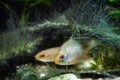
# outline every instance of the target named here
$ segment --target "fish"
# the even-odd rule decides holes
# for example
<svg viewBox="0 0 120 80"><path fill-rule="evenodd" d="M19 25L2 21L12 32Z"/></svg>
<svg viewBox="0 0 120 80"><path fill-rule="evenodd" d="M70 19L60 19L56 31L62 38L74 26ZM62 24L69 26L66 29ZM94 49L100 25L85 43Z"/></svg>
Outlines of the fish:
<svg viewBox="0 0 120 80"><path fill-rule="evenodd" d="M39 52L35 55L35 59L42 62L54 62L54 59L58 52L60 48L61 47L54 47L52 48L46 49Z"/></svg>
<svg viewBox="0 0 120 80"><path fill-rule="evenodd" d="M96 61L89 55L87 55L89 54L85 55L81 61L77 66L78 69L88 69L92 68L93 65L96 65Z"/></svg>
<svg viewBox="0 0 120 80"><path fill-rule="evenodd" d="M91 50L100 44L100 41L93 39L89 39L91 40L86 41L82 43L81 43L83 47L84 52L82 53L86 54Z"/></svg>
<svg viewBox="0 0 120 80"><path fill-rule="evenodd" d="M63 44L60 49L56 57L55 58L55 64L60 65L73 65L79 62L80 58L82 58L82 54L83 50L82 45L77 41L73 39L70 39L64 43Z"/></svg>
<svg viewBox="0 0 120 80"><path fill-rule="evenodd" d="M93 61L94 62L92 58L92 57L87 60L85 60L85 57L87 57L87 54L89 51L97 46L98 46L98 41L94 39L92 39L87 41L86 40L84 44L77 41L73 39L70 39L64 43L63 44L60 49L57 56L56 56L55 60L55 64L60 65L73 65L79 63L84 60L85 62L89 61Z"/></svg>
<svg viewBox="0 0 120 80"><path fill-rule="evenodd" d="M87 53L92 49L98 45L97 41L93 39L91 40L86 41L83 43L81 43L73 39L69 39L60 46L59 47L55 47L43 50L39 52L35 55L35 59L42 62L53 62L58 65L73 65L78 63L83 60L86 55L86 53Z"/></svg>

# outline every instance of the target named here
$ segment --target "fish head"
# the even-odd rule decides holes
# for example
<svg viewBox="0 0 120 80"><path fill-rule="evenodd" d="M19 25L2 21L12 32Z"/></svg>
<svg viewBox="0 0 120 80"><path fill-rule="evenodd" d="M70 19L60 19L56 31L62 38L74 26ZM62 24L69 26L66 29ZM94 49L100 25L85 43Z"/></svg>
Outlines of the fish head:
<svg viewBox="0 0 120 80"><path fill-rule="evenodd" d="M35 55L35 59L42 62L54 62L54 59L58 51L59 47L54 47L56 48L52 48L44 50Z"/></svg>
<svg viewBox="0 0 120 80"><path fill-rule="evenodd" d="M60 65L71 65L74 64L70 62L72 61L69 59L70 56L66 54L59 54L55 59L55 64Z"/></svg>
<svg viewBox="0 0 120 80"><path fill-rule="evenodd" d="M56 57L55 58L55 64L60 65L73 65L77 63L78 63L79 60L83 50L82 51L82 46L79 44L81 43L79 43L75 40L71 39L73 40L69 40L64 43L63 44L60 49Z"/></svg>
<svg viewBox="0 0 120 80"><path fill-rule="evenodd" d="M66 53L62 52L64 53L60 53L56 56L55 60L55 64L60 65L73 65L78 63L80 58L81 54L77 54L77 56L75 53L74 57L72 54L74 53L70 53L64 52Z"/></svg>
<svg viewBox="0 0 120 80"><path fill-rule="evenodd" d="M50 54L43 51L41 52L40 52L35 56L36 60L43 62L52 62L52 59L50 55L48 55Z"/></svg>

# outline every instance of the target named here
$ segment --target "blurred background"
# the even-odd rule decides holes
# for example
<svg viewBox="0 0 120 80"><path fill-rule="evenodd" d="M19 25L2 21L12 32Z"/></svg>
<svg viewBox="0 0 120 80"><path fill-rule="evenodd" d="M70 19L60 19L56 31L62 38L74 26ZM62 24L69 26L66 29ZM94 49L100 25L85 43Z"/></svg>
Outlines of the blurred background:
<svg viewBox="0 0 120 80"><path fill-rule="evenodd" d="M44 20L50 19L52 17L61 13L71 6L71 5L75 4L76 5L75 3L84 2L82 1L87 2L91 0L1 0L0 3L0 33L7 29L7 20L11 17L13 17L15 20L20 22L21 19L21 24L23 22L25 21L22 21L26 16L27 18L27 22L30 24L34 24L39 23ZM106 5L106 11L107 9L112 17L112 19L119 19L120 15L120 0L93 0L95 2L99 4L104 3L102 4Z"/></svg>

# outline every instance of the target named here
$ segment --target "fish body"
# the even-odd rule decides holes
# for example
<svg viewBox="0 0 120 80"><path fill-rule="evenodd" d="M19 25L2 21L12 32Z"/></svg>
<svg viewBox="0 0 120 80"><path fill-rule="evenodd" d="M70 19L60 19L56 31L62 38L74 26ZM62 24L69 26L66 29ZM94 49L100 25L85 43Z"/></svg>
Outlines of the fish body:
<svg viewBox="0 0 120 80"><path fill-rule="evenodd" d="M90 39L92 40L84 41L81 43L83 47L83 51L85 51L82 53L86 54L91 50L100 44L100 42L94 39Z"/></svg>
<svg viewBox="0 0 120 80"><path fill-rule="evenodd" d="M58 65L73 65L78 63L83 60L84 60L84 58L87 54L85 53L87 53L92 49L98 45L98 42L97 41L93 39L93 40L86 41L83 43L81 43L73 39L70 39L65 42L59 47L50 48L45 50L40 51L40 52L35 55L35 59L42 62L53 62ZM93 59L87 60L85 59L84 63L85 62L92 60Z"/></svg>
<svg viewBox="0 0 120 80"><path fill-rule="evenodd" d="M57 56L55 58L55 64L62 65L72 65L78 63L80 59L82 56L83 48L82 50L82 45L78 42L75 40L71 39L69 40L64 43L63 44L60 49Z"/></svg>
<svg viewBox="0 0 120 80"><path fill-rule="evenodd" d="M90 50L99 45L100 42L96 40L92 39L94 40L90 40L88 46L88 50Z"/></svg>
<svg viewBox="0 0 120 80"><path fill-rule="evenodd" d="M80 69L89 69L94 65L96 65L96 63L94 59L89 55L86 55L82 58L84 59L80 62L81 63L77 65L77 68Z"/></svg>
<svg viewBox="0 0 120 80"><path fill-rule="evenodd" d="M40 51L40 52L35 55L35 59L42 62L54 62L54 59L57 54L59 49L61 48L59 47L55 47L53 48L52 48Z"/></svg>

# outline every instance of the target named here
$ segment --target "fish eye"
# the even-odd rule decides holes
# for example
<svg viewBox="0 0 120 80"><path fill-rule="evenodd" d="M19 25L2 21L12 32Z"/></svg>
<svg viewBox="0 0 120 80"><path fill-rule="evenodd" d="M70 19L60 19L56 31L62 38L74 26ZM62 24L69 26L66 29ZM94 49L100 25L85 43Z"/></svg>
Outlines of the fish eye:
<svg viewBox="0 0 120 80"><path fill-rule="evenodd" d="M64 58L64 55L60 55L59 58L62 59Z"/></svg>
<svg viewBox="0 0 120 80"><path fill-rule="evenodd" d="M40 57L45 57L45 55L43 54L41 54Z"/></svg>

